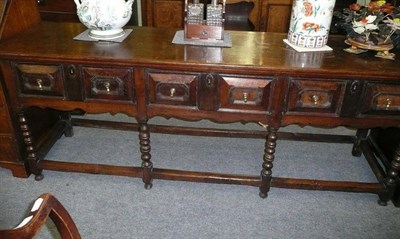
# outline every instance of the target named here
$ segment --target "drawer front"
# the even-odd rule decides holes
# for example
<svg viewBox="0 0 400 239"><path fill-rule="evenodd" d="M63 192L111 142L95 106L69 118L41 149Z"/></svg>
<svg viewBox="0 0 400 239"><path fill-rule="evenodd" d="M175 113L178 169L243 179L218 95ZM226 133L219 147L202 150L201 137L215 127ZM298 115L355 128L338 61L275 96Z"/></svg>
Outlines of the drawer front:
<svg viewBox="0 0 400 239"><path fill-rule="evenodd" d="M19 82L19 88L21 96L28 95L33 95L51 97L65 97L64 84L64 78L63 69L62 65L49 65L27 64L14 64L14 68L17 73Z"/></svg>
<svg viewBox="0 0 400 239"><path fill-rule="evenodd" d="M339 114L344 95L346 85L344 81L336 80L302 79L291 79L289 86L289 91L287 99L287 112L311 113L334 114Z"/></svg>
<svg viewBox="0 0 400 239"><path fill-rule="evenodd" d="M400 85L395 85L376 83L367 83L365 93L363 99L362 114L386 114L384 115L391 114L400 115Z"/></svg>
<svg viewBox="0 0 400 239"><path fill-rule="evenodd" d="M197 106L197 109L207 111L218 111L222 109L261 111L265 112L269 105L273 78L258 78L247 76L225 75L201 73L158 72L147 72L147 79L149 90L149 104L177 105L194 107Z"/></svg>
<svg viewBox="0 0 400 239"><path fill-rule="evenodd" d="M239 77L223 76L223 82L221 85L221 96L220 96L222 108L238 109L249 110L260 110L264 111L268 108L271 91L273 78L262 79Z"/></svg>
<svg viewBox="0 0 400 239"><path fill-rule="evenodd" d="M82 67L84 87L85 89L85 99L90 101L93 100L106 100L129 101L134 101L134 91L133 70L129 68L104 68L86 67Z"/></svg>
<svg viewBox="0 0 400 239"><path fill-rule="evenodd" d="M183 105L190 106L196 106L196 96L197 74L179 74L164 72L149 72L147 75L147 79L149 90L149 104Z"/></svg>

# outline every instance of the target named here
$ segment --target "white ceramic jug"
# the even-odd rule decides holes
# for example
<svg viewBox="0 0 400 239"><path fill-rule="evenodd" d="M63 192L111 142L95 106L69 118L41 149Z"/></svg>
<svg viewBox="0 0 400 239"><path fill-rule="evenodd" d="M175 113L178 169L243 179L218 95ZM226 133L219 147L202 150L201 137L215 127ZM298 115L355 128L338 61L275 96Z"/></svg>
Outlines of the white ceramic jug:
<svg viewBox="0 0 400 239"><path fill-rule="evenodd" d="M132 14L132 5L135 0L74 0L77 6L77 14L80 20L86 27L90 29L89 36L96 39L112 39L120 37L124 35L124 32L122 28L124 26L128 23Z"/></svg>

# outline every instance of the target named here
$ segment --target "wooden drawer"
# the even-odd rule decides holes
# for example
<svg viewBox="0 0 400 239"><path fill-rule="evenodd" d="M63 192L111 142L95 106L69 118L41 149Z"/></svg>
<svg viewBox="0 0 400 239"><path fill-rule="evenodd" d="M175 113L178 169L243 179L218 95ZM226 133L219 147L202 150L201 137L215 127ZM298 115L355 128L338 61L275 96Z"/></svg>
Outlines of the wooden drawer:
<svg viewBox="0 0 400 239"><path fill-rule="evenodd" d="M213 111L217 111L221 108L227 109L250 110L266 111L268 107L272 82L273 78L258 78L243 76L237 76L201 73L158 72L147 72L147 79L149 90L149 104L156 104L190 106L190 107L197 106L198 110Z"/></svg>
<svg viewBox="0 0 400 239"><path fill-rule="evenodd" d="M289 113L293 112L310 113L335 114L339 114L344 95L345 89L345 82L340 80L298 79L291 79L289 85L289 91L287 99L287 112Z"/></svg>
<svg viewBox="0 0 400 239"><path fill-rule="evenodd" d="M51 97L65 97L64 84L64 78L63 69L62 65L50 65L30 64L14 63L14 69L17 74L19 82L19 92L22 96L27 95L33 95Z"/></svg>
<svg viewBox="0 0 400 239"><path fill-rule="evenodd" d="M133 70L130 68L106 68L86 67L82 67L84 87L85 89L85 100L93 101L94 100L106 100L129 101L134 101L134 91Z"/></svg>
<svg viewBox="0 0 400 239"><path fill-rule="evenodd" d="M149 89L149 104L183 105L190 106L196 106L196 94L197 78L197 74L190 74L162 72L148 72L147 76L147 80Z"/></svg>
<svg viewBox="0 0 400 239"><path fill-rule="evenodd" d="M363 99L362 109L361 114L393 114L400 115L400 85L396 85L375 83L370 82L367 83L365 93Z"/></svg>
<svg viewBox="0 0 400 239"><path fill-rule="evenodd" d="M221 93L220 100L221 98L221 107L224 108L238 109L251 110L261 110L265 111L268 107L271 93L271 87L273 78L261 79L255 78L222 76Z"/></svg>

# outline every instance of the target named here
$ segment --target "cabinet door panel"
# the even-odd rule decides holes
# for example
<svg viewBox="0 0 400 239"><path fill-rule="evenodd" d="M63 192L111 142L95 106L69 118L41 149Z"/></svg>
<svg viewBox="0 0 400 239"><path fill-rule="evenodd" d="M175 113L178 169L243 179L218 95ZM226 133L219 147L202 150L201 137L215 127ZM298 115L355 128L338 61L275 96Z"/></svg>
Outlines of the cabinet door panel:
<svg viewBox="0 0 400 239"><path fill-rule="evenodd" d="M292 5L293 0L264 0L262 11L262 18L261 30L268 32L284 32L282 33L288 32L290 21Z"/></svg>
<svg viewBox="0 0 400 239"><path fill-rule="evenodd" d="M152 0L146 1L147 5L147 25L156 27L179 28L183 28L183 17L184 1L180 0Z"/></svg>

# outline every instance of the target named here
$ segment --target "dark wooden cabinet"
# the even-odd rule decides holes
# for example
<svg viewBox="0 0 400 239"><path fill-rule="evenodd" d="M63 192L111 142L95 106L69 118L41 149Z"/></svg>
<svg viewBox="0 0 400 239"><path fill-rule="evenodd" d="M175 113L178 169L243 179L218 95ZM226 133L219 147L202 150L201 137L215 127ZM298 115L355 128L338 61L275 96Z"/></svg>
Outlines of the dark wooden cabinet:
<svg viewBox="0 0 400 239"><path fill-rule="evenodd" d="M226 16L225 29L230 30L264 31L281 32L286 32L289 26L292 0L226 0ZM183 16L184 0L142 0L143 25L157 27L183 28ZM211 2L210 0L201 0L202 3L207 4Z"/></svg>
<svg viewBox="0 0 400 239"><path fill-rule="evenodd" d="M292 5L293 0L227 0L225 29L230 30L260 31L271 32L287 32L289 27ZM183 28L183 16L184 0L137 0L140 1L142 19L141 20L143 26L174 28ZM79 20L76 14L76 7L73 0L39 0L38 3L42 20L50 21L61 21L78 22ZM138 19L137 2L136 0L133 6L133 16L129 24L132 25L139 25ZM355 0L336 0L336 9L341 9L355 2ZM212 0L199 0L205 4L210 3Z"/></svg>
<svg viewBox="0 0 400 239"><path fill-rule="evenodd" d="M77 22L79 21L78 17L76 13L76 5L74 1L72 0L37 0L38 5L40 10L40 13L42 20L49 21L58 21L73 22Z"/></svg>
<svg viewBox="0 0 400 239"><path fill-rule="evenodd" d="M183 24L184 18L183 20L184 0L141 0L142 17L143 21L143 26L161 27L174 28L183 28Z"/></svg>
<svg viewBox="0 0 400 239"><path fill-rule="evenodd" d="M226 0L226 20L225 29L230 30L260 31L269 32L287 32L290 24L290 19L293 0ZM184 0L141 0L142 7L143 25L146 26L162 27L179 28L183 28L183 8ZM352 3L357 2L354 0L337 0L335 9L341 9L346 7ZM206 4L212 1L209 0L202 0L201 2Z"/></svg>

